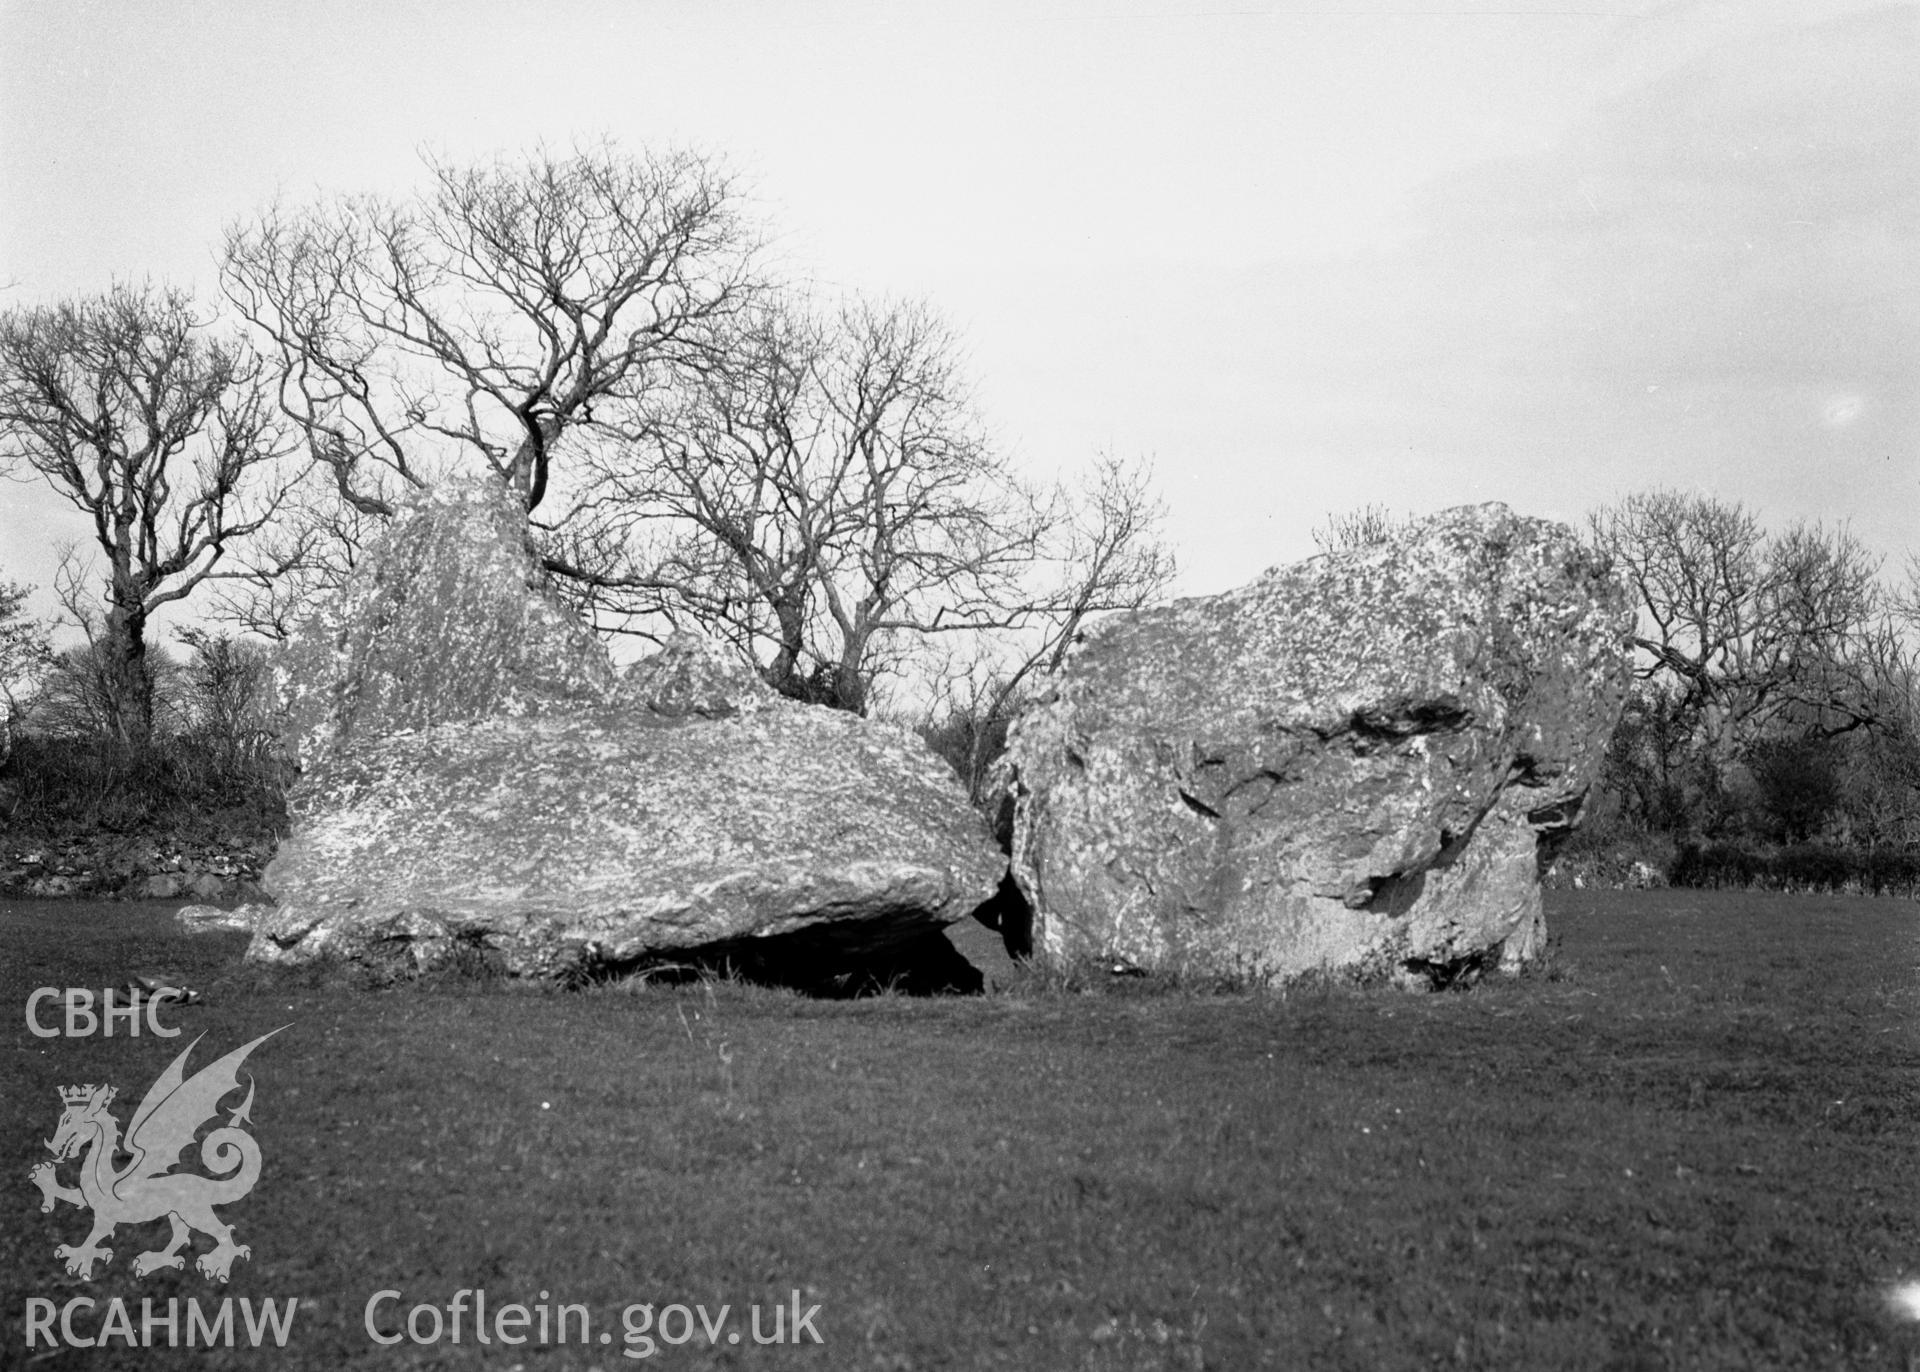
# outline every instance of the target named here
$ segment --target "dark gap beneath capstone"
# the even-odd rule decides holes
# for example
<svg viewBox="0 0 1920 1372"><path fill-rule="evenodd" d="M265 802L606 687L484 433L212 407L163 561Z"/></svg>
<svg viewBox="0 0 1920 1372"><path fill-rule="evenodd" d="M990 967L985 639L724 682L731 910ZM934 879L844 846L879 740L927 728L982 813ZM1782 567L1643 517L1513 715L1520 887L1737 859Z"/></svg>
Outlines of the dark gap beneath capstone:
<svg viewBox="0 0 1920 1372"><path fill-rule="evenodd" d="M1424 978L1430 991L1463 990L1475 984L1490 970L1497 966L1501 958L1503 945L1497 944L1489 948L1477 950L1454 959L1432 960L1417 958L1406 959L1402 964L1403 969L1414 976Z"/></svg>
<svg viewBox="0 0 1920 1372"><path fill-rule="evenodd" d="M985 976L952 945L939 925L923 924L905 935L884 932L878 921L826 925L768 937L733 939L638 959L601 961L584 968L580 980L594 983L639 975L671 985L712 975L793 990L813 998L839 1000L891 993L916 996L981 994L985 988Z"/></svg>

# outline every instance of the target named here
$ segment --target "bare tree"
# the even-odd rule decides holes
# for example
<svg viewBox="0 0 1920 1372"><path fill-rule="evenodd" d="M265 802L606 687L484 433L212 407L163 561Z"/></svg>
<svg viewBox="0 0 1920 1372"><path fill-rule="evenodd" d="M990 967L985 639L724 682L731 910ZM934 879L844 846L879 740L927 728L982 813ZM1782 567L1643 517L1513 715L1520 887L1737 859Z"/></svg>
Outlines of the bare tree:
<svg viewBox="0 0 1920 1372"><path fill-rule="evenodd" d="M1920 553L1909 554L1903 581L1895 584L1888 597L1887 615L1889 646L1900 650L1916 671L1920 671Z"/></svg>
<svg viewBox="0 0 1920 1372"><path fill-rule="evenodd" d="M1878 563L1849 531L1799 523L1778 536L1769 536L1743 506L1670 490L1637 494L1590 517L1592 538L1632 579L1640 604L1640 676L1670 682L1682 710L1696 722L1713 754L1724 759L1775 725L1787 724L1828 737L1870 725L1878 718L1870 645L1880 623Z"/></svg>
<svg viewBox="0 0 1920 1372"><path fill-rule="evenodd" d="M1032 490L990 449L970 408L952 335L924 306L855 304L829 317L792 305L759 308L736 336L724 364L697 375L673 412L637 419L619 447L605 449L568 525L574 532L555 562L622 568L592 584L592 607L604 618L694 622L731 643L783 693L864 713L875 682L929 638L1024 628L1043 616L1076 625L1084 615L1159 589L1169 563L1153 538L1141 485L1115 477L1095 494L1094 527L1058 493ZM1036 580L1054 562L1073 562L1080 570L1049 587Z"/></svg>
<svg viewBox="0 0 1920 1372"><path fill-rule="evenodd" d="M271 658L261 643L197 626L179 629L177 637L190 648L190 655L182 670L183 711L191 729L225 770L231 772L244 763L268 757L276 737L269 690Z"/></svg>
<svg viewBox="0 0 1920 1372"><path fill-rule="evenodd" d="M103 295L0 315L0 466L33 470L92 521L94 542L105 559L104 614L83 619L106 677L109 732L124 743L142 747L152 734L154 690L147 643L148 621L159 608L195 593L234 546L271 520L286 488L285 448L257 360L241 340L216 334L196 318L192 300L178 291L120 286ZM70 585L67 600L82 603Z"/></svg>
<svg viewBox="0 0 1920 1372"><path fill-rule="evenodd" d="M636 157L601 146L466 167L428 156L429 183L413 198L349 197L290 212L277 207L226 235L224 281L230 300L268 339L279 368L279 402L329 476L335 500L364 516L387 516L403 492L459 468L489 472L537 510L565 464L569 441L619 402L631 408L665 386L676 371L710 362L716 329L754 294L753 247L732 182L714 163L688 152ZM311 573L337 570L337 554L317 555L318 544L343 533L325 502L315 501L305 524L289 530L280 561Z"/></svg>
<svg viewBox="0 0 1920 1372"><path fill-rule="evenodd" d="M1869 738L1855 737L1845 756L1842 805L1854 840L1871 850L1884 845L1902 849L1920 840L1920 736L1910 718Z"/></svg>
<svg viewBox="0 0 1920 1372"><path fill-rule="evenodd" d="M310 611L317 593L342 586L359 562L363 549L385 521L385 516L368 513L337 497L328 470L322 464L309 466L302 478L290 487L278 518L240 549L229 568L214 577L214 614L245 631L275 642L285 642Z"/></svg>
<svg viewBox="0 0 1920 1372"><path fill-rule="evenodd" d="M947 730L959 737L953 760L974 802L985 800L992 763L1004 749L1008 729L1038 679L1059 669L1089 616L1112 611L1136 609L1160 599L1172 583L1177 566L1160 533L1165 508L1152 492L1151 469L1143 462L1128 463L1102 453L1084 490L1058 489L1050 502L1055 515L1035 568L1039 575L1020 622L1001 634L975 636L971 659L941 675L941 689L948 708Z"/></svg>
<svg viewBox="0 0 1920 1372"><path fill-rule="evenodd" d="M14 719L18 712L21 693L50 665L52 658L47 625L26 614L26 602L34 588L22 584L0 581L0 767L4 767L11 755Z"/></svg>
<svg viewBox="0 0 1920 1372"><path fill-rule="evenodd" d="M26 603L34 588L23 584L0 581L0 718L9 714L16 697L51 660L48 626L27 614Z"/></svg>

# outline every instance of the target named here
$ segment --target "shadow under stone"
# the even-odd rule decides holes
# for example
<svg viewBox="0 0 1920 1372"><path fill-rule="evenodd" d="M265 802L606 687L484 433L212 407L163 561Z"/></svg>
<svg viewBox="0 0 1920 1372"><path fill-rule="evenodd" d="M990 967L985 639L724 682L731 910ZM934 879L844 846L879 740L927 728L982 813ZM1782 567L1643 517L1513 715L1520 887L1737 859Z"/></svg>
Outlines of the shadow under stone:
<svg viewBox="0 0 1920 1372"><path fill-rule="evenodd" d="M847 999L891 993L918 996L983 994L985 975L953 946L940 926L918 926L907 934L876 937L875 925L861 923L823 926L769 937L730 940L621 964L607 963L589 970L589 980L639 974L670 983L716 974L762 985L781 987L822 999Z"/></svg>

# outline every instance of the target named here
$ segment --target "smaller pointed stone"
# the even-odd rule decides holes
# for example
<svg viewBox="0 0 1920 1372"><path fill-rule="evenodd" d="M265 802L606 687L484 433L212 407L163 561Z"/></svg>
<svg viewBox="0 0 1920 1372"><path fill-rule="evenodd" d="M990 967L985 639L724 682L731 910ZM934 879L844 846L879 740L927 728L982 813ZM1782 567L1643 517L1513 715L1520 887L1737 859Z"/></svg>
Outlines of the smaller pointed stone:
<svg viewBox="0 0 1920 1372"><path fill-rule="evenodd" d="M347 584L296 631L273 673L276 692L286 711L285 743L304 767L346 741L481 717L532 714L559 702L594 703L608 698L615 676L605 648L556 595L528 540L526 517L515 495L497 481L456 480L424 492L408 503L367 547Z"/></svg>

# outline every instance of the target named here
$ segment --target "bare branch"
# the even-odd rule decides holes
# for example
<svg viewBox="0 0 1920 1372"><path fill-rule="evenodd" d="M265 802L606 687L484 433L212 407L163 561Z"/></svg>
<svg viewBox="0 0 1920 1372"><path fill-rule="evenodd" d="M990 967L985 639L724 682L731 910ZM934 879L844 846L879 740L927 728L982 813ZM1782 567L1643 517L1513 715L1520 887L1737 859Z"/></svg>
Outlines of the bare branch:
<svg viewBox="0 0 1920 1372"><path fill-rule="evenodd" d="M1780 730L1825 738L1874 725L1883 715L1874 643L1883 623L1878 563L1848 530L1801 524L1770 537L1743 506L1670 490L1635 495L1590 517L1590 534L1633 582L1641 604L1640 675L1671 690L1674 708L1700 732L1711 755L1725 761Z"/></svg>
<svg viewBox="0 0 1920 1372"><path fill-rule="evenodd" d="M97 645L113 678L114 730L123 740L143 745L152 728L152 677L146 661L146 623L155 610L193 594L234 546L258 533L275 516L287 478L281 467L290 449L264 392L260 363L242 341L216 334L196 319L192 300L181 292L120 286L103 295L0 315L0 463L30 467L93 522L93 538L105 560L104 614L96 622L70 557L55 580L63 602Z"/></svg>
<svg viewBox="0 0 1920 1372"><path fill-rule="evenodd" d="M687 152L638 157L599 145L470 167L427 156L428 184L410 199L348 198L292 212L275 207L226 234L223 281L232 303L268 340L279 365L278 404L299 429L314 460L331 468L338 497L363 514L389 515L394 493L463 467L487 472L518 491L530 511L542 506L571 437L595 425L595 406L642 402L682 367L705 365L717 330L756 293L752 243L731 178L709 160Z"/></svg>

